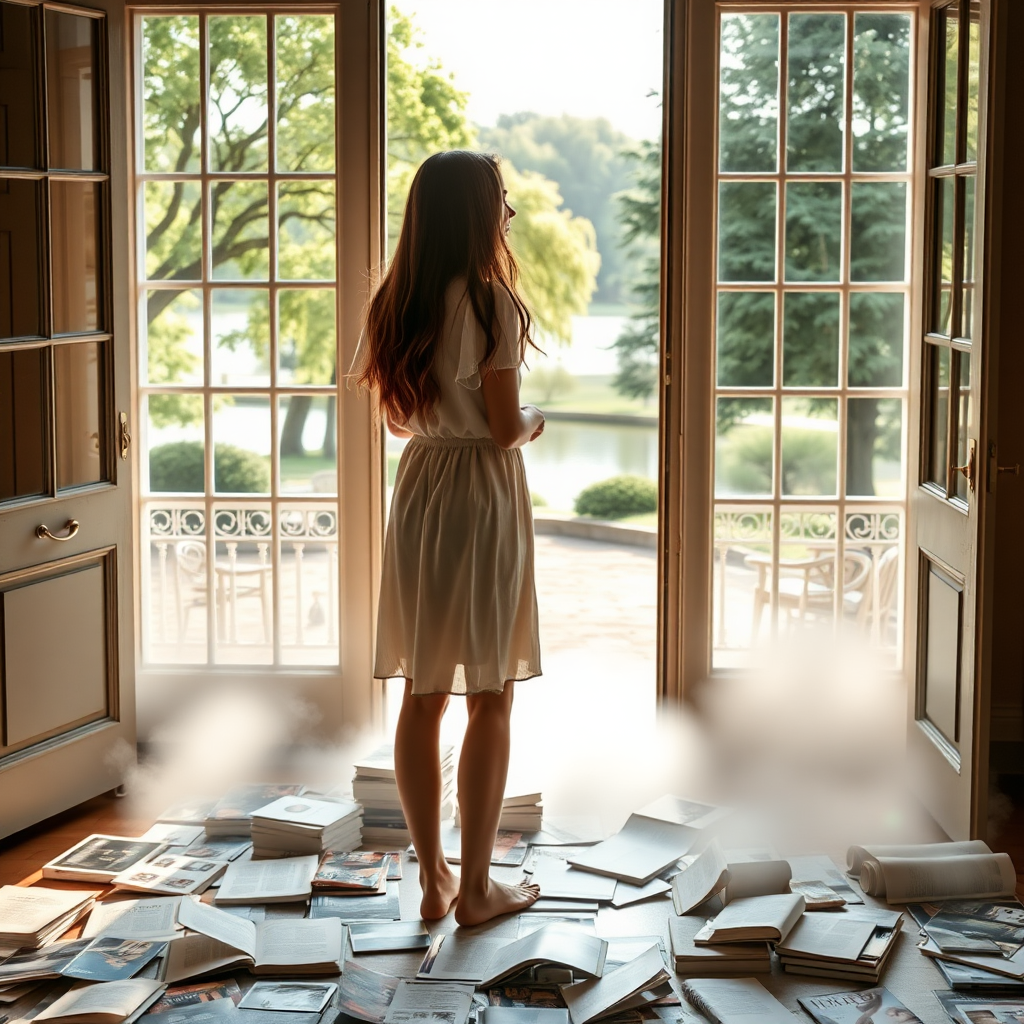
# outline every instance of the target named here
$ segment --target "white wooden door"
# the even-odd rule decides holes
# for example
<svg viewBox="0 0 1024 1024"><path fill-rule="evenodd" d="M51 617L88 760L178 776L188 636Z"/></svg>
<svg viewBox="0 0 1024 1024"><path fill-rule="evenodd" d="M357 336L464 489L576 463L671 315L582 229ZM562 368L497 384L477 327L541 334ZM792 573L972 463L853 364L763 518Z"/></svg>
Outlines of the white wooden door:
<svg viewBox="0 0 1024 1024"><path fill-rule="evenodd" d="M923 245L917 257L926 279L917 341L921 382L916 420L920 437L917 487L912 487L908 586L912 682L909 688L908 745L915 785L929 812L952 838L963 839L976 832L976 821L983 820L988 751L980 739L982 722L974 712L982 704L976 665L979 497L984 327L981 272L984 251L985 109L990 5L988 0L955 0L932 8L921 80L921 115L925 132L919 164L926 186Z"/></svg>
<svg viewBox="0 0 1024 1024"><path fill-rule="evenodd" d="M0 837L119 785L134 758L135 742L131 495L129 344L123 6L119 0L99 0L88 5L0 2L0 308Z"/></svg>

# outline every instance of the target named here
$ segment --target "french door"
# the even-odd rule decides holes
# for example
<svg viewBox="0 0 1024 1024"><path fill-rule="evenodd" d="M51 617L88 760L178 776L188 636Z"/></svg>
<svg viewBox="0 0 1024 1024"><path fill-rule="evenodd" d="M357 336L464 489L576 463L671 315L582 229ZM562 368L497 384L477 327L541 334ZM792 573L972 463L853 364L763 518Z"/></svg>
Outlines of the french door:
<svg viewBox="0 0 1024 1024"><path fill-rule="evenodd" d="M133 759L135 738L131 488L131 413L125 212L127 205L125 133L123 5L117 0L100 0L87 6L13 2L0 3L0 96L5 120L0 145L0 837L119 784Z"/></svg>

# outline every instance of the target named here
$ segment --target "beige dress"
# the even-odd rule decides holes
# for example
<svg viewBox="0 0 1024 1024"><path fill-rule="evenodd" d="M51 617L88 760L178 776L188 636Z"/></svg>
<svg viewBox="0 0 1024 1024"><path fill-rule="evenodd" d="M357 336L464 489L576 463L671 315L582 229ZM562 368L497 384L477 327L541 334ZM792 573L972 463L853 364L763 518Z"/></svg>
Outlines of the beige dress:
<svg viewBox="0 0 1024 1024"><path fill-rule="evenodd" d="M441 395L432 417L417 414L406 425L413 432L399 463L386 534L379 607L374 677L411 679L414 694L501 691L506 680L521 680L541 674L535 582L532 508L521 451L502 449L490 438L479 368L485 354L486 338L473 313L463 279L455 279L447 290L444 335L433 364ZM519 368L518 323L510 296L500 288L496 297L497 348L492 365L498 369ZM358 373L366 359L362 340L352 368Z"/></svg>

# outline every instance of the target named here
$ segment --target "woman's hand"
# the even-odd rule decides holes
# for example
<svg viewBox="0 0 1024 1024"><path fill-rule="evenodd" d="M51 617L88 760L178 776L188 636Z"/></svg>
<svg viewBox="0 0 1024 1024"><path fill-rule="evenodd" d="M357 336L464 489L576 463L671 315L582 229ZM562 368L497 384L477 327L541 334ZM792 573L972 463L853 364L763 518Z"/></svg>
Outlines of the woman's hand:
<svg viewBox="0 0 1024 1024"><path fill-rule="evenodd" d="M545 425L545 419L543 413L535 406L529 405L523 407L523 412L528 415L532 415L538 418L539 422L529 437L530 442L534 441L543 433Z"/></svg>
<svg viewBox="0 0 1024 1024"><path fill-rule="evenodd" d="M486 409L488 425L493 439L500 447L507 449L520 447L532 440L543 430L544 418L540 410L532 406L521 407L519 397L519 375L517 369L488 369L482 373L482 390Z"/></svg>

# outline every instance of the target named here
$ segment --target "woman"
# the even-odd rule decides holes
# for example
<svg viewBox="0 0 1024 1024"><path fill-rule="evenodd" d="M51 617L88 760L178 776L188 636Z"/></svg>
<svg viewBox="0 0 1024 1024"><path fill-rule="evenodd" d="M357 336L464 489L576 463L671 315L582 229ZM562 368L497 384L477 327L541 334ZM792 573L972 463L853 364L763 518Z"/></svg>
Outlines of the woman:
<svg viewBox="0 0 1024 1024"><path fill-rule="evenodd" d="M502 886L489 877L490 859L500 816L509 758L513 682L540 674L531 505L520 447L542 434L545 419L537 408L519 405L519 368L530 340L530 315L517 293L518 268L506 240L515 211L509 206L497 161L486 155L454 150L429 157L414 176L394 259L369 305L364 333L352 368L357 382L375 389L392 433L410 439L399 464L385 544L374 674L377 678L405 677L405 692L396 731L395 764L399 793L419 864L423 919L444 917L456 900L455 920L469 926L528 906L540 895L535 885ZM466 694L468 721L458 769L458 794L462 827L461 878L453 874L443 855L440 836L441 773L438 755L440 724L451 694Z"/></svg>

